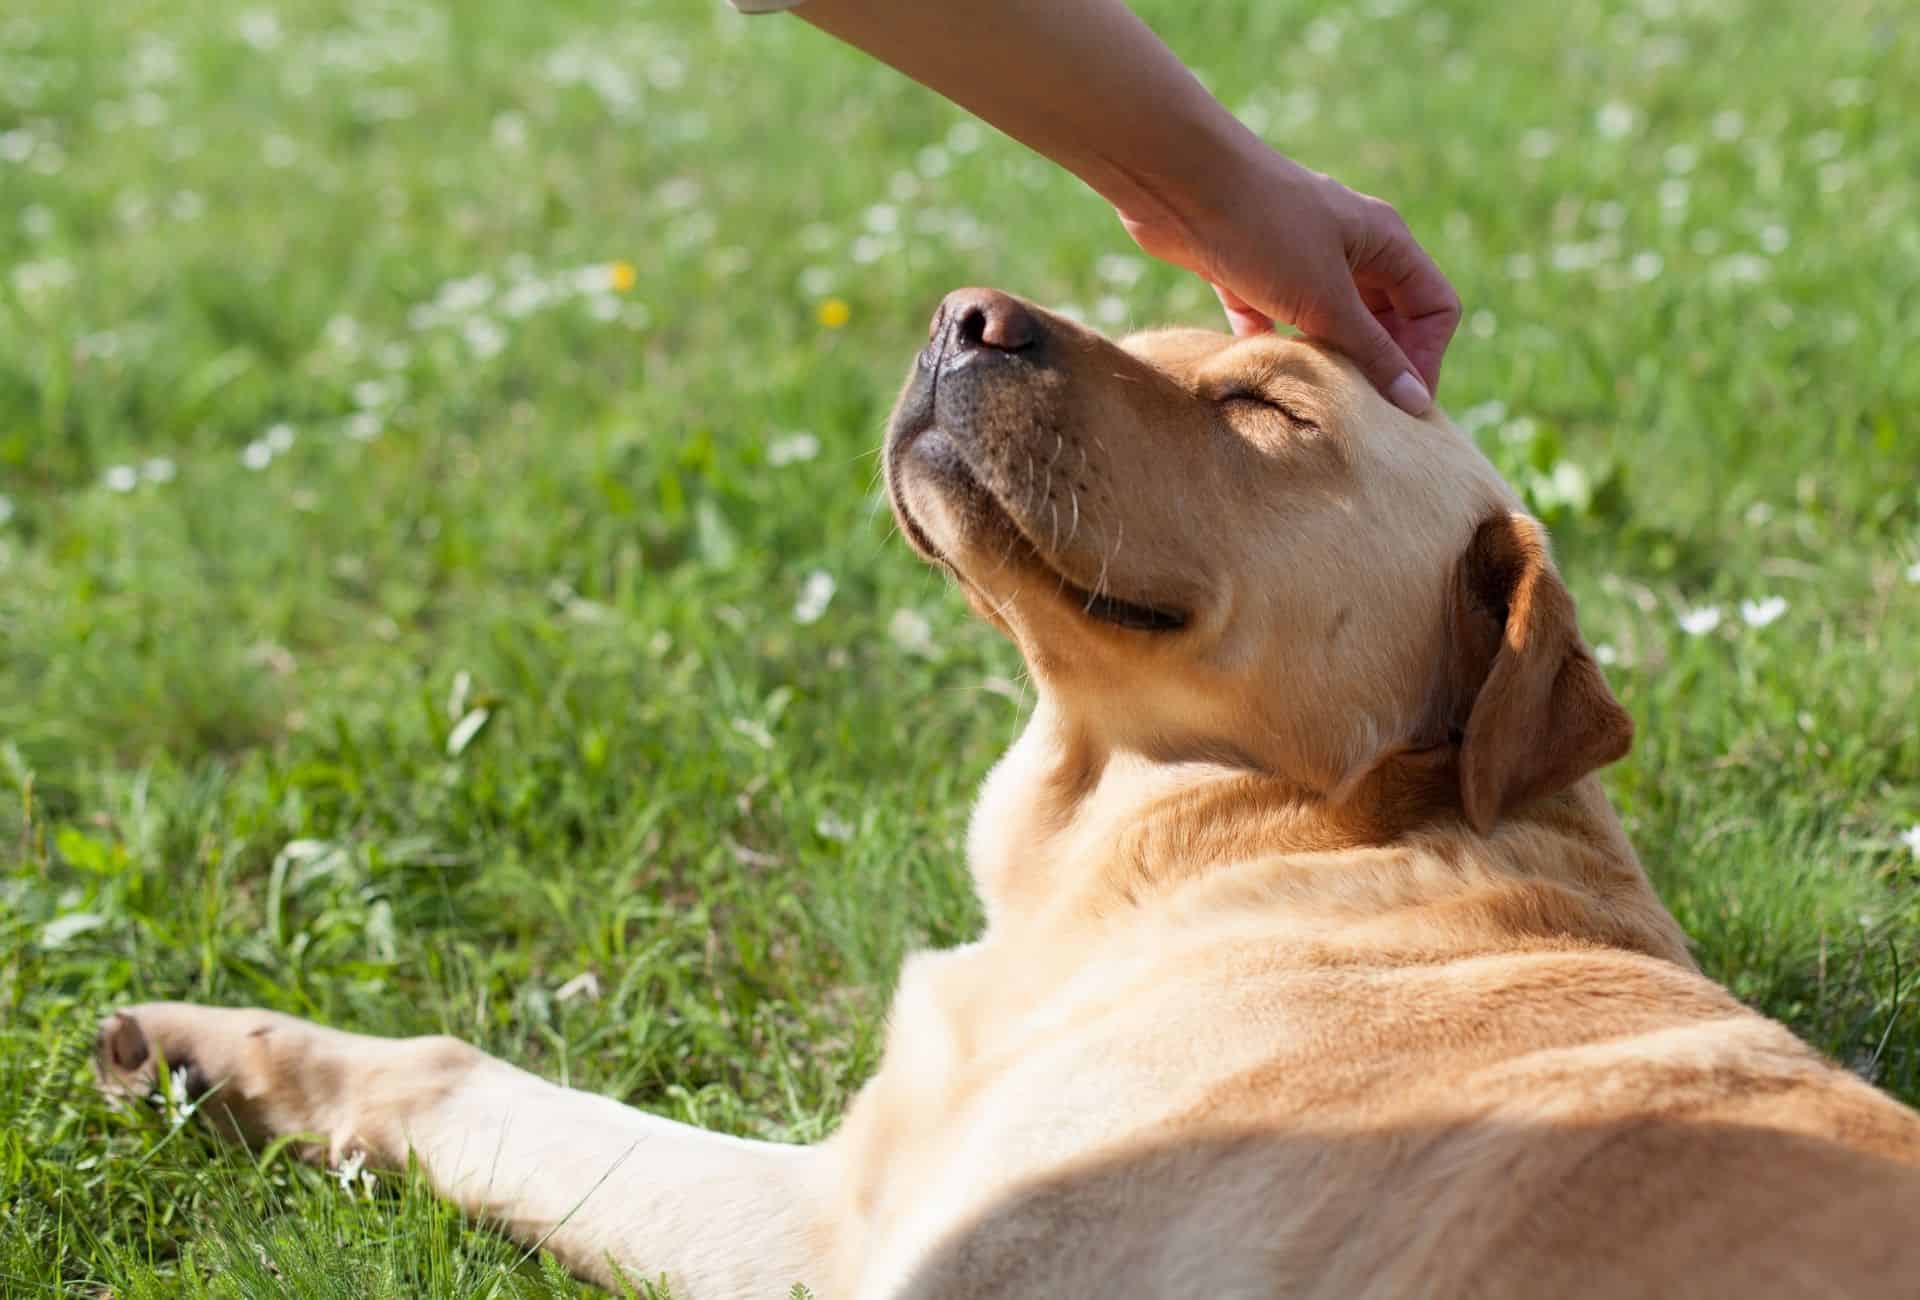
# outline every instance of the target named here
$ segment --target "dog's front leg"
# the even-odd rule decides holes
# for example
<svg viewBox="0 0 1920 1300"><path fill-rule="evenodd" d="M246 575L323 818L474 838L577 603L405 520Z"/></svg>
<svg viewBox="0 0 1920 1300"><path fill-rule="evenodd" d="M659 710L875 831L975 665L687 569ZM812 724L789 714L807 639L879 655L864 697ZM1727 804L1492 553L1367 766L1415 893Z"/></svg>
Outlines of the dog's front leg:
<svg viewBox="0 0 1920 1300"><path fill-rule="evenodd" d="M337 1164L359 1154L374 1167L403 1168L411 1150L438 1192L522 1242L546 1246L575 1274L611 1287L615 1265L637 1279L667 1274L678 1297L781 1297L799 1282L824 1295L836 1291L835 1253L828 1213L830 1150L744 1141L646 1115L605 1097L553 1085L451 1038L386 1039L349 1034L273 1012L158 1003L127 1008L103 1021L97 1048L98 1075L109 1094L142 1095L153 1088L159 1056L191 1095L207 1094L201 1113L230 1134L253 1142L310 1131L322 1139L302 1154Z"/></svg>

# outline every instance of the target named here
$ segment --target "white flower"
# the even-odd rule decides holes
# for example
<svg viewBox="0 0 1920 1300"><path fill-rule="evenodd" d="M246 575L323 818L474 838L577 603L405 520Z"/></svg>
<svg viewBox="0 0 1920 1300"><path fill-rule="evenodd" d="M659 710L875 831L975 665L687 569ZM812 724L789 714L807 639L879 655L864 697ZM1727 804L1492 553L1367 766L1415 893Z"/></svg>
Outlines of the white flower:
<svg viewBox="0 0 1920 1300"><path fill-rule="evenodd" d="M1129 256L1109 254L1101 256L1096 263L1095 272L1100 279L1121 288L1131 287L1140 279L1146 266L1142 259Z"/></svg>
<svg viewBox="0 0 1920 1300"><path fill-rule="evenodd" d="M1520 416L1504 423L1499 430L1499 436L1503 444L1514 446L1525 446L1532 443L1538 433L1538 424L1532 417Z"/></svg>
<svg viewBox="0 0 1920 1300"><path fill-rule="evenodd" d="M702 191L699 182L688 177L677 177L664 182L655 190L655 197L662 207L675 211L691 208L700 201Z"/></svg>
<svg viewBox="0 0 1920 1300"><path fill-rule="evenodd" d="M1679 143L1669 147L1663 156L1664 165L1668 171L1678 174L1684 174L1693 171L1699 161L1699 149L1691 144Z"/></svg>
<svg viewBox="0 0 1920 1300"><path fill-rule="evenodd" d="M1920 824L1916 824L1900 834L1900 840L1916 857L1920 857Z"/></svg>
<svg viewBox="0 0 1920 1300"><path fill-rule="evenodd" d="M590 295L615 292L624 277L632 268L623 268L619 262L606 262L583 267L572 273L573 287L579 294Z"/></svg>
<svg viewBox="0 0 1920 1300"><path fill-rule="evenodd" d="M14 513L14 507L11 499L5 493L0 493L0 525L6 524L12 517Z"/></svg>
<svg viewBox="0 0 1920 1300"><path fill-rule="evenodd" d="M1111 327L1119 327L1127 321L1128 309L1125 301L1114 295L1104 295L1094 303L1093 310L1095 318L1104 325Z"/></svg>
<svg viewBox="0 0 1920 1300"><path fill-rule="evenodd" d="M1716 114L1711 123L1711 130L1716 139L1723 141L1731 141L1740 137L1745 129L1745 118L1738 110L1727 109Z"/></svg>
<svg viewBox="0 0 1920 1300"><path fill-rule="evenodd" d="M12 283L24 298L36 299L47 296L66 288L74 282L75 274L72 264L58 257L34 262L18 263L11 272Z"/></svg>
<svg viewBox="0 0 1920 1300"><path fill-rule="evenodd" d="M929 180L936 179L946 174L951 169L951 158L946 150L937 145L922 148L916 158L916 166L921 176Z"/></svg>
<svg viewBox="0 0 1920 1300"><path fill-rule="evenodd" d="M506 332L500 325L485 316L475 316L466 321L463 330L464 339L476 357L483 360L492 358L504 350L507 342Z"/></svg>
<svg viewBox="0 0 1920 1300"><path fill-rule="evenodd" d="M1635 279L1642 282L1648 282L1658 277L1664 268L1664 260L1658 252L1644 251L1635 255L1631 261L1629 269Z"/></svg>
<svg viewBox="0 0 1920 1300"><path fill-rule="evenodd" d="M57 175L62 171L65 161L65 153L59 144L50 138L40 143L30 164L33 170L42 175Z"/></svg>
<svg viewBox="0 0 1920 1300"><path fill-rule="evenodd" d="M268 467L273 459L273 451L264 441L255 440L246 445L241 454L241 462L248 470L261 471Z"/></svg>
<svg viewBox="0 0 1920 1300"><path fill-rule="evenodd" d="M1542 159L1551 155L1555 150L1557 141L1554 132L1545 128L1533 128L1523 133L1519 142L1520 151L1524 156L1534 159Z"/></svg>
<svg viewBox="0 0 1920 1300"><path fill-rule="evenodd" d="M1604 260L1607 251L1605 240L1588 242L1573 242L1554 246L1550 259L1555 270L1570 272L1591 269Z"/></svg>
<svg viewBox="0 0 1920 1300"><path fill-rule="evenodd" d="M129 101L129 115L135 124L141 127L150 129L163 123L167 112L165 101L151 92L142 92L133 96Z"/></svg>
<svg viewBox="0 0 1920 1300"><path fill-rule="evenodd" d="M291 138L283 134L275 133L267 137L262 146L262 159L269 167L284 168L292 166L298 157L298 147Z"/></svg>
<svg viewBox="0 0 1920 1300"><path fill-rule="evenodd" d="M250 10L240 15L237 24L238 33L245 43L257 50L269 50L279 45L283 33L277 14L269 10Z"/></svg>
<svg viewBox="0 0 1920 1300"><path fill-rule="evenodd" d="M500 310L512 318L522 318L546 306L554 296L551 287L543 281L536 279L529 279L516 284L503 295L500 301Z"/></svg>
<svg viewBox="0 0 1920 1300"><path fill-rule="evenodd" d="M1750 253L1737 253L1722 259L1713 267L1713 275L1724 283L1754 283L1766 279L1768 272L1767 262L1761 257Z"/></svg>
<svg viewBox="0 0 1920 1300"><path fill-rule="evenodd" d="M293 445L296 435L292 426L284 421L271 426L264 432L262 440L272 453L279 454L288 451Z"/></svg>
<svg viewBox="0 0 1920 1300"><path fill-rule="evenodd" d="M1770 224L1761 230L1759 237L1760 244L1764 252L1770 255L1777 255L1788 247L1791 238L1786 228L1778 224Z"/></svg>
<svg viewBox="0 0 1920 1300"><path fill-rule="evenodd" d="M433 305L438 311L450 315L465 314L476 310L491 300L496 288L491 277L482 273L449 281L442 285L435 298ZM592 282L582 285L582 289L592 289L608 272L604 267L589 267L580 274L592 278Z"/></svg>
<svg viewBox="0 0 1920 1300"><path fill-rule="evenodd" d="M1484 427L1501 423L1507 418L1508 410L1506 403L1498 399L1493 399L1468 408L1458 416L1456 422L1462 431L1471 434Z"/></svg>
<svg viewBox="0 0 1920 1300"><path fill-rule="evenodd" d="M810 461L816 458L820 449L819 439L809 431L797 431L775 439L767 447L767 458L770 465L780 467Z"/></svg>
<svg viewBox="0 0 1920 1300"><path fill-rule="evenodd" d="M56 223L53 211L42 204L31 204L21 212L21 223L23 231L29 236L36 239L44 238L52 233Z"/></svg>
<svg viewBox="0 0 1920 1300"><path fill-rule="evenodd" d="M329 319L323 330L323 336L328 347L344 351L353 351L360 346L361 330L359 324L354 318L344 314L336 314Z"/></svg>
<svg viewBox="0 0 1920 1300"><path fill-rule="evenodd" d="M136 191L130 191L119 195L114 204L114 209L117 219L126 227L133 230L143 229L147 223L150 210L150 203L145 195Z"/></svg>
<svg viewBox="0 0 1920 1300"><path fill-rule="evenodd" d="M863 216L863 221L867 229L876 234L891 234L899 229L899 213L897 208L890 204L876 204L867 208Z"/></svg>
<svg viewBox="0 0 1920 1300"><path fill-rule="evenodd" d="M335 1171L335 1175L343 1192L352 1193L355 1183L361 1176L365 1163L365 1152L357 1149L348 1155Z"/></svg>
<svg viewBox="0 0 1920 1300"><path fill-rule="evenodd" d="M983 139L983 132L977 124L971 121L963 121L955 124L948 132L945 141L946 148L951 152L957 154L969 154L978 149Z"/></svg>
<svg viewBox="0 0 1920 1300"><path fill-rule="evenodd" d="M163 484L173 481L177 475L177 468L174 461L166 457L154 457L146 460L141 467L142 475L149 483Z"/></svg>
<svg viewBox="0 0 1920 1300"><path fill-rule="evenodd" d="M363 442L370 441L378 437L384 428L380 416L372 411L361 411L348 418L345 424L345 433L352 440Z"/></svg>
<svg viewBox="0 0 1920 1300"><path fill-rule="evenodd" d="M1829 97L1836 106L1849 107L1865 102L1869 91L1869 82L1855 78L1844 78L1831 82L1828 88Z"/></svg>
<svg viewBox="0 0 1920 1300"><path fill-rule="evenodd" d="M646 67L646 75L649 82L655 89L669 91L677 89L685 82L685 65L680 59L669 53L659 53L650 59Z"/></svg>
<svg viewBox="0 0 1920 1300"><path fill-rule="evenodd" d="M1630 105L1614 100L1603 106L1596 115L1596 126L1602 137L1610 139L1620 139L1630 134L1637 124L1638 115Z"/></svg>
<svg viewBox="0 0 1920 1300"><path fill-rule="evenodd" d="M520 113L510 111L501 113L494 118L491 129L492 140L498 148L515 151L524 148L528 137L526 119Z"/></svg>
<svg viewBox="0 0 1920 1300"><path fill-rule="evenodd" d="M110 490L119 493L127 493L133 491L139 484L139 473L132 465L116 465L108 469L103 478L104 485Z"/></svg>
<svg viewBox="0 0 1920 1300"><path fill-rule="evenodd" d="M895 612L888 625L888 632L891 639L898 647L907 653L930 657L936 653L931 627L927 619L916 611L904 608Z"/></svg>
<svg viewBox="0 0 1920 1300"><path fill-rule="evenodd" d="M0 161L17 164L24 163L32 156L36 143L36 138L32 131L24 127L19 127L0 133Z"/></svg>
<svg viewBox="0 0 1920 1300"><path fill-rule="evenodd" d="M804 625L809 625L818 622L824 614L836 591L836 583L832 575L822 570L815 570L807 575L793 611L795 621Z"/></svg>
<svg viewBox="0 0 1920 1300"><path fill-rule="evenodd" d="M1608 643L1600 643L1594 647L1593 652L1594 659L1602 666L1612 666L1618 662L1618 653L1615 647Z"/></svg>
<svg viewBox="0 0 1920 1300"><path fill-rule="evenodd" d="M854 833L854 828L849 822L831 813L824 813L816 821L816 831L824 838L840 842L850 841Z"/></svg>
<svg viewBox="0 0 1920 1300"><path fill-rule="evenodd" d="M1469 332L1476 338L1483 339L1491 338L1497 330L1497 319L1492 311L1483 308L1474 312L1468 323Z"/></svg>
<svg viewBox="0 0 1920 1300"><path fill-rule="evenodd" d="M1916 560L1905 569L1905 578L1910 583L1920 584L1920 560Z"/></svg>
<svg viewBox="0 0 1920 1300"><path fill-rule="evenodd" d="M1680 626L1687 635L1698 637L1713 632L1719 625L1723 616L1722 610L1717 606L1709 605L1681 611L1679 618Z"/></svg>
<svg viewBox="0 0 1920 1300"><path fill-rule="evenodd" d="M198 1108L198 1103L190 1099L188 1092L187 1069L181 1068L168 1071L168 1086L165 1095L156 1087L150 1094L151 1100L165 1108L170 1127L176 1130L185 1124Z"/></svg>
<svg viewBox="0 0 1920 1300"><path fill-rule="evenodd" d="M1825 129L1815 133L1808 138L1805 146L1807 155L1811 158L1822 161L1833 159L1839 155L1844 148L1845 140L1841 132L1831 129Z"/></svg>
<svg viewBox="0 0 1920 1300"><path fill-rule="evenodd" d="M1739 609L1744 622L1753 628L1764 628L1782 616L1788 608L1788 601L1783 597L1775 595L1756 600L1742 600Z"/></svg>

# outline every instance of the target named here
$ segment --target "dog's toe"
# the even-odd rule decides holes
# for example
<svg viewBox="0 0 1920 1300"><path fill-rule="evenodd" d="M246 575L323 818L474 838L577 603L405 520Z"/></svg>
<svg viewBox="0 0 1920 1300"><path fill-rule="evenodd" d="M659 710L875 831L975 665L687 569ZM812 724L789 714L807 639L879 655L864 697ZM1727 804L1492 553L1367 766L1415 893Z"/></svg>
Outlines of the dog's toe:
<svg viewBox="0 0 1920 1300"><path fill-rule="evenodd" d="M102 1067L123 1074L135 1072L146 1064L151 1055L151 1049L145 1034L135 1016L117 1011L101 1021L96 1041L97 1060Z"/></svg>

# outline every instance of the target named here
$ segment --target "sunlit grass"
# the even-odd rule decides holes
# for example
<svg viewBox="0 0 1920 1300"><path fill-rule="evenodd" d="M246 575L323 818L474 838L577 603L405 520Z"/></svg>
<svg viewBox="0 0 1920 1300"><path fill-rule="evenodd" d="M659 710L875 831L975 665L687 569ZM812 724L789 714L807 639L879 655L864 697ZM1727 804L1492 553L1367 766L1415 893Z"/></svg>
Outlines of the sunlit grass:
<svg viewBox="0 0 1920 1300"><path fill-rule="evenodd" d="M868 1069L900 954L974 931L959 848L971 789L1017 728L1025 700L1017 660L890 536L872 459L884 410L943 290L992 282L1108 327L1215 319L1203 285L1139 256L1101 205L1051 168L791 19L742 20L717 3L72 4L27 0L0 13L0 1289L23 1295L547 1295L571 1285L396 1179L369 1199L283 1157L262 1167L156 1115L110 1114L92 1096L84 1053L98 1012L140 996L264 1004L374 1033L454 1032L525 1066L720 1129L802 1140L823 1134ZM1552 524L1589 633L1639 725L1639 748L1609 779L1631 831L1710 972L1847 1063L1920 1101L1920 1016L1912 1007L1920 811L1920 227L1914 215L1920 58L1898 5L1719 0L1562 4L1155 0L1142 8L1238 113L1299 158L1398 203L1469 303L1441 395Z"/></svg>

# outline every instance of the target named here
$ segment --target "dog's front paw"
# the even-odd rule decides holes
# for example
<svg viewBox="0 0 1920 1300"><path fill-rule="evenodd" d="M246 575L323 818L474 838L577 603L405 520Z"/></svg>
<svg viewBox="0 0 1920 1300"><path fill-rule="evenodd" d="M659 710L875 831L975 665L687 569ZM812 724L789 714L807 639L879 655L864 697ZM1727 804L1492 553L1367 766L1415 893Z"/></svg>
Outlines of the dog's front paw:
<svg viewBox="0 0 1920 1300"><path fill-rule="evenodd" d="M193 1106L224 1134L254 1144L285 1135L333 1128L321 1092L337 1072L314 1068L324 1029L295 1018L263 1010L202 1007L184 1003L153 1003L124 1008L101 1021L93 1055L98 1088L114 1103L158 1095L163 1062L171 1096L159 1099L176 1107ZM301 1153L313 1157L328 1154L327 1143Z"/></svg>

